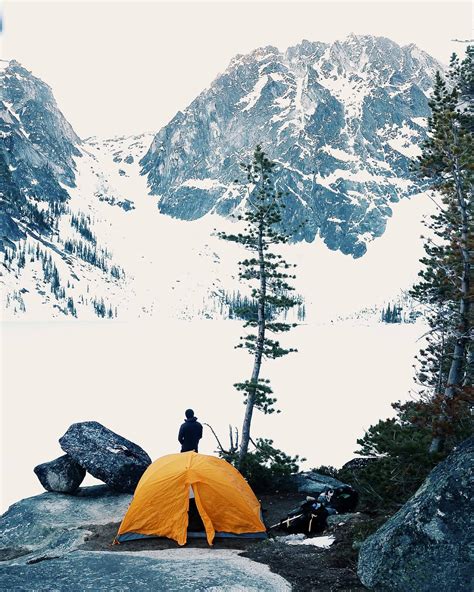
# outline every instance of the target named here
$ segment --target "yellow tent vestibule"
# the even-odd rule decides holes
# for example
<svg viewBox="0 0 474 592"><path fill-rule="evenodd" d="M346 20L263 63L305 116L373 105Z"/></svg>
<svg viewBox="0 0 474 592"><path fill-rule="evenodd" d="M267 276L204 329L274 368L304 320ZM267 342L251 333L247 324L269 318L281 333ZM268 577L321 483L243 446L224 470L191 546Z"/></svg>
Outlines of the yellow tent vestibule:
<svg viewBox="0 0 474 592"><path fill-rule="evenodd" d="M239 472L230 464L223 459L190 451L192 452L167 455L158 459L149 466L138 483L133 499L121 524L116 538L117 542L150 537L166 537L174 540L180 545L186 544L188 533L188 517L190 490L194 495L196 506L203 524L208 543L212 545L215 536L233 536L259 538L266 538L266 530L261 518L260 505L251 488Z"/></svg>

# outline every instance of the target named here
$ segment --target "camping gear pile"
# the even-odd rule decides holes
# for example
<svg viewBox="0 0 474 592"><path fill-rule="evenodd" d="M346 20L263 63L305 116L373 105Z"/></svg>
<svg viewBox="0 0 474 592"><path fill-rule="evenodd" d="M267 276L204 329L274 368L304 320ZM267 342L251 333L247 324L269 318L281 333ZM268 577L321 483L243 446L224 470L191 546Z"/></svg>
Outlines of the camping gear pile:
<svg viewBox="0 0 474 592"><path fill-rule="evenodd" d="M270 527L270 529L277 528L284 530L291 534L296 534L300 533L310 535L323 532L327 526L327 517L334 514L353 512L357 506L358 494L353 488L348 485L344 485L336 488L327 487L317 498L311 496L307 496L305 501L298 507L288 513L287 517L281 520L276 524Z"/></svg>

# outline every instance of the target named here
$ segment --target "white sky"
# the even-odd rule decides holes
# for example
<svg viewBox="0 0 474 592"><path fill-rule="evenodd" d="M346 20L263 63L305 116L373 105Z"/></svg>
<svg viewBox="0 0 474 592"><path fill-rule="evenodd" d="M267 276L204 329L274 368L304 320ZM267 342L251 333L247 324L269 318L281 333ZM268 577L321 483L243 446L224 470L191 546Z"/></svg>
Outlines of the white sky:
<svg viewBox="0 0 474 592"><path fill-rule="evenodd" d="M452 51L462 54L465 44L453 43L451 39L467 39L471 36L472 10L470 2L392 2L381 0L374 2L253 2L166 2L68 1L54 2L6 0L3 8L4 26L2 43L4 59L16 59L51 86L60 108L82 138L94 135L105 137L157 130L171 119L178 110L183 109L225 68L236 53L246 53L259 46L271 44L283 49L304 39L326 41L343 38L350 33L386 36L401 44L413 42L446 64Z"/></svg>

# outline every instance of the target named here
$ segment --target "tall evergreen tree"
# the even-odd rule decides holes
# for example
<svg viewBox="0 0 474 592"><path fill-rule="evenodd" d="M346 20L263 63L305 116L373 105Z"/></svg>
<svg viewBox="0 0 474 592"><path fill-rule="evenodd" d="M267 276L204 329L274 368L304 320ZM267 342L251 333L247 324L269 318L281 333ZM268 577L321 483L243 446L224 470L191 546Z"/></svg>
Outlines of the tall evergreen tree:
<svg viewBox="0 0 474 592"><path fill-rule="evenodd" d="M419 275L421 279L412 289L411 294L430 308L429 321L431 328L431 340L426 351L422 352L425 381L436 389L434 393L440 401L438 417L433 420L434 431L430 449L434 454L443 447L443 427L449 420L449 408L453 400L464 388L472 385L473 365L472 304L473 293L471 260L474 248L473 231L472 183L474 170L473 147L474 115L474 48L469 47L465 58L461 63L454 53L445 81L438 71L430 105L433 114L429 119L429 136L414 167L419 177L428 181L430 188L438 192L441 202L438 210L428 225L435 237L425 243L426 256L421 260L424 266Z"/></svg>
<svg viewBox="0 0 474 592"><path fill-rule="evenodd" d="M282 193L275 188L275 163L270 161L261 148L256 146L251 164L241 164L247 176L245 184L248 191L245 214L237 217L245 222L245 230L238 234L219 233L220 238L238 243L250 252L250 257L239 262L239 278L249 283L251 287L251 297L257 301L257 315L248 319L243 327L251 327L255 331L245 335L238 346L246 349L253 356L253 367L250 380L235 384L236 389L244 393L246 406L242 429L238 461L240 466L247 453L251 436L250 431L253 412L255 408L267 413L273 413L276 399L271 396L273 392L268 380L260 377L261 365L264 358L273 359L281 357L296 350L282 347L279 341L268 337L268 333L278 334L289 331L296 323L281 322L275 314L283 312L298 304L299 300L292 295L294 288L287 282L295 276L287 272L293 266L287 263L280 254L275 253L272 248L288 242L289 236L281 230L282 210L285 206Z"/></svg>

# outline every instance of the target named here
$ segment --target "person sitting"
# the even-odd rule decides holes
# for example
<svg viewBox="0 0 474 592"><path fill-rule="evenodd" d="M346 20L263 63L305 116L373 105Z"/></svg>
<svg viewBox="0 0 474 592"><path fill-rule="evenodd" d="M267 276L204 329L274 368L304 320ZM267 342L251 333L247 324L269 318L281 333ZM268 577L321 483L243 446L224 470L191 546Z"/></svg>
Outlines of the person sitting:
<svg viewBox="0 0 474 592"><path fill-rule="evenodd" d="M203 427L197 420L192 409L187 409L185 412L185 421L180 427L178 436L178 440L181 445L181 452L193 451L198 452L198 445L199 441L202 437Z"/></svg>

